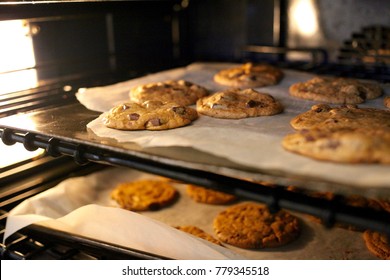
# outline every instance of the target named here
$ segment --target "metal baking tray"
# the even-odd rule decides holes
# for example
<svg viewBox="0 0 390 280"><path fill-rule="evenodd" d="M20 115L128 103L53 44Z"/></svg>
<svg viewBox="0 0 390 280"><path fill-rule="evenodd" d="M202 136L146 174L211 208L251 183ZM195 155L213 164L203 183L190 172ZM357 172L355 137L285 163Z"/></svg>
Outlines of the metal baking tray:
<svg viewBox="0 0 390 280"><path fill-rule="evenodd" d="M254 199L267 204L272 208L277 209L281 207L322 217L330 225L335 222L348 222L359 225L370 223L374 218L378 223L371 223L369 227L390 233L387 214L381 215L368 211L363 212L353 208L340 205L336 202L319 202L315 199L284 191L283 187L292 185L304 188L323 191L332 191L342 195L357 194L386 198L390 196L390 185L379 188L356 188L352 185L307 175L299 175L275 169L265 169L244 165L213 154L204 152L190 147L177 146L153 147L143 147L131 142L119 142L111 138L102 138L95 135L86 129L87 124L98 117L101 113L87 109L78 103L60 107L10 116L0 119L0 135L4 143L9 144L16 142L23 142L26 149L43 148L51 155L62 154L72 156L80 164L87 161L91 161L120 166L125 166L179 180L233 193L245 198ZM250 181L266 181L282 187L272 189L267 188Z"/></svg>

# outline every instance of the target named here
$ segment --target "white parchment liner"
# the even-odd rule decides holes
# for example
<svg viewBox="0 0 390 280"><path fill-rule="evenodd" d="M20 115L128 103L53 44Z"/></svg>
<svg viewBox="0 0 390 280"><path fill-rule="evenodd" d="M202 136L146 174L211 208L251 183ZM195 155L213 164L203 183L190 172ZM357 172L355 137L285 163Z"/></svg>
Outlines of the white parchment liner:
<svg viewBox="0 0 390 280"><path fill-rule="evenodd" d="M173 146L190 147L214 155L222 157L239 164L264 170L276 170L290 174L313 177L348 185L367 190L371 188L386 189L390 188L390 166L375 164L341 164L319 161L285 151L281 145L282 138L293 131L289 124L290 120L298 114L309 110L311 106L318 103L295 98L288 95L288 89L291 84L300 81L306 81L314 76L304 72L285 70L285 76L279 85L272 86L256 89L262 92L269 93L281 101L285 108L283 113L275 116L251 118L236 120L217 119L201 115L192 125L177 129L162 131L122 131L106 128L102 123L102 116L91 122L87 126L97 137L113 138L120 142L133 142L145 148L156 147L164 148ZM130 88L140 84L171 79L185 79L204 86L213 92L225 88L213 82L213 75L219 70L232 66L234 64L202 63L196 63L185 67L158 73L121 83L104 87L81 89L77 94L78 100L89 109L102 112L106 112L115 105L128 100L128 93ZM384 109L383 97L358 105L362 107L375 107ZM390 89L389 85L383 85L386 96L390 94Z"/></svg>
<svg viewBox="0 0 390 280"><path fill-rule="evenodd" d="M317 223L312 222L308 216L295 213L299 218L302 230L298 239L291 243L278 248L251 250L242 249L225 244L225 247L220 247L177 230L171 227L181 225L194 225L213 235L213 220L217 214L229 206L221 205L208 205L195 202L185 193L186 184L172 183L179 193L179 197L171 206L155 211L146 211L137 213L121 209L110 199L110 193L117 183L141 179L158 177L124 168L110 168L87 176L73 178L63 181L55 187L36 196L26 200L11 211L7 220L5 238L22 227L33 223L75 234L175 259L352 259L376 259L365 247L361 232L354 232L339 228L327 229Z"/></svg>
<svg viewBox="0 0 390 280"><path fill-rule="evenodd" d="M21 228L33 223L95 239L175 259L245 259L245 257L225 248L192 236L175 229L171 226L183 225L186 220L174 219L167 223L159 221L152 216L159 216L161 221L166 214L162 211L137 213L119 208L110 198L110 192L118 183L131 181L143 178L154 178L150 175L130 170L127 168L112 168L86 176L68 179L51 189L24 201L10 212L8 217L4 239Z"/></svg>

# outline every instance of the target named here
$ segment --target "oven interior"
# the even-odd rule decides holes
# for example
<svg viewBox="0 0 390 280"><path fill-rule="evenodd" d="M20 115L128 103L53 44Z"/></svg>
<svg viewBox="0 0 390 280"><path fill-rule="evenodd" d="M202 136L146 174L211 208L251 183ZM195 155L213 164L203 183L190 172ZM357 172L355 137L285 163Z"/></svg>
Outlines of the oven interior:
<svg viewBox="0 0 390 280"><path fill-rule="evenodd" d="M386 1L346 1L342 4L324 1L297 0L235 1L168 0L164 1L60 1L36 1L32 3L4 2L0 7L0 35L5 43L0 52L1 61L6 61L0 69L0 117L76 104L75 94L79 88L107 85L199 61L237 62L264 61L284 68L324 74L376 80L383 83L390 82L390 25ZM4 144L1 149L6 158L17 157L5 152L18 145L22 151L39 151L1 166L0 181L0 202L2 239L8 212L22 201L54 186L66 178L88 174L112 166L123 166L217 189L240 193L245 197L257 197L272 209L287 205L290 209L321 216L331 228L336 221L349 222L390 233L389 215L366 209L362 210L347 206L338 201L325 202L296 193L289 192L282 186L253 190L251 183L221 175L152 161L141 157L125 155L14 129L0 128L0 135ZM6 259L158 259L163 257L37 226L30 226L9 237L6 243L1 242L1 258ZM356 13L340 19L340 15L346 6ZM307 13L306 22L298 21L302 12Z"/></svg>

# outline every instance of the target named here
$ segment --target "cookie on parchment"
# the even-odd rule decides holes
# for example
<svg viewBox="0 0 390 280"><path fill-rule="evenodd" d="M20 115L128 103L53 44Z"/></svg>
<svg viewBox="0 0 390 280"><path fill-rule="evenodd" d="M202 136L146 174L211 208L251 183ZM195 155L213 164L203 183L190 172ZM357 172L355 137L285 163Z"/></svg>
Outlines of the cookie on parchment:
<svg viewBox="0 0 390 280"><path fill-rule="evenodd" d="M377 83L371 82L364 82L357 80L348 78L344 78L322 77L318 76L305 82L299 82L291 85L289 89L290 95L303 99L336 104L355 104L362 103L366 100L376 98L382 95L382 89Z"/></svg>
<svg viewBox="0 0 390 280"><path fill-rule="evenodd" d="M187 233L191 234L195 236L203 239L218 245L223 246L222 243L211 235L207 233L198 227L189 225L190 226L176 226L175 228Z"/></svg>
<svg viewBox="0 0 390 280"><path fill-rule="evenodd" d="M370 230L366 230L363 234L363 238L365 242L367 249L377 257L384 260L390 260L390 242L389 238L386 234L377 232Z"/></svg>
<svg viewBox="0 0 390 280"><path fill-rule="evenodd" d="M167 80L169 81L151 83L137 86L131 89L129 93L130 100L134 102L141 103L152 100L153 101L155 100L170 103L175 103L179 105L184 106L195 104L198 99L204 96L208 95L208 90L205 88L188 81L182 80Z"/></svg>
<svg viewBox="0 0 390 280"><path fill-rule="evenodd" d="M196 110L185 106L181 106L174 103L165 103L158 101L148 101L141 104L130 102L121 104L113 108L103 116L103 121L104 125L110 128L122 130L162 130L171 129L184 126L189 124L198 117Z"/></svg>
<svg viewBox="0 0 390 280"><path fill-rule="evenodd" d="M281 80L283 76L283 72L277 67L266 64L260 64L246 63L239 66L226 69L220 71L214 75L214 81L220 84L233 87L246 88L262 87L277 84Z"/></svg>
<svg viewBox="0 0 390 280"><path fill-rule="evenodd" d="M218 239L224 242L237 247L250 249L278 247L293 241L299 236L300 230L300 226L297 218L285 211L281 210L274 214L270 213L266 206L255 203L247 202L232 206L221 212L215 218L213 224L214 230Z"/></svg>
<svg viewBox="0 0 390 280"><path fill-rule="evenodd" d="M197 101L197 111L201 114L217 118L236 119L252 117L275 115L283 111L283 107L280 102L270 95L265 93L261 93L253 89L229 89L212 94L212 95L201 98Z"/></svg>
<svg viewBox="0 0 390 280"><path fill-rule="evenodd" d="M373 108L359 108L358 106L354 105L331 106L326 104L319 104L317 105L313 105L309 111L302 113L295 117L289 122L294 129L310 129L316 126L337 128L335 127L363 128L367 127L374 128L372 127L383 128L390 128L390 110L385 110Z"/></svg>
<svg viewBox="0 0 390 280"><path fill-rule="evenodd" d="M295 133L285 136L282 141L282 145L286 150L312 158L320 160L344 163L371 163L390 164L390 128L372 128L368 127L362 128L351 128L345 127L339 128L319 127L321 126L310 129L303 129Z"/></svg>
<svg viewBox="0 0 390 280"><path fill-rule="evenodd" d="M237 197L231 194L226 193L206 188L200 186L192 185L187 185L186 190L186 191L190 198L191 198L195 201L200 203L211 204L216 204L218 205L231 203L237 199Z"/></svg>
<svg viewBox="0 0 390 280"><path fill-rule="evenodd" d="M390 96L388 96L384 98L384 105L388 108L390 108Z"/></svg>
<svg viewBox="0 0 390 280"><path fill-rule="evenodd" d="M158 180L140 180L136 181L124 183L119 184L111 193L111 198L117 202L121 208L134 211L156 210L169 205L174 201L177 195L177 191L172 185L167 182Z"/></svg>

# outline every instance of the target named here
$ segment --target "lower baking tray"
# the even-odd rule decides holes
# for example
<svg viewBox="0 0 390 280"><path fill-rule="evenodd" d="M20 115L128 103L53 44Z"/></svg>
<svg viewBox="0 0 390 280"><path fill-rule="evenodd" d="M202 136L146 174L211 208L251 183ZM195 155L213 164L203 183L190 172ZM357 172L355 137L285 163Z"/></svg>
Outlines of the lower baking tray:
<svg viewBox="0 0 390 280"><path fill-rule="evenodd" d="M209 248L202 244L193 245L195 240L183 239L172 226L185 225L195 225L213 235L212 223L215 216L230 205L208 205L195 202L187 195L185 189L186 185L176 182L172 183L179 193L178 199L170 206L159 210L139 212L146 220L137 216L138 223L133 223L133 216L123 215L123 211L110 198L110 193L118 182L130 181L145 178L162 179L152 175L130 170L126 168L110 168L82 177L67 179L52 189L28 200L11 211L9 220L7 224L6 234L11 234L13 225L21 220L25 222L28 215L40 215L42 220L39 225L32 228L38 232L43 231L50 234L59 232L70 240L75 237L82 240L84 236L93 241L93 246L111 247L121 253L125 252L129 247L141 257L143 253L150 258L170 258L181 259L218 258L261 259L376 259L367 249L364 243L361 232L348 230L341 228L326 228L322 225L315 222L307 215L294 213L299 219L302 230L298 239L282 247L269 249L247 250L224 244L223 250L233 253L221 255L216 254L214 244ZM146 226L157 221L159 230L151 230ZM110 211L114 214L115 219L109 219ZM93 210L94 215L87 211L87 207ZM131 239L141 237L134 243ZM202 256L202 249L206 252ZM169 245L164 247L163 243Z"/></svg>

